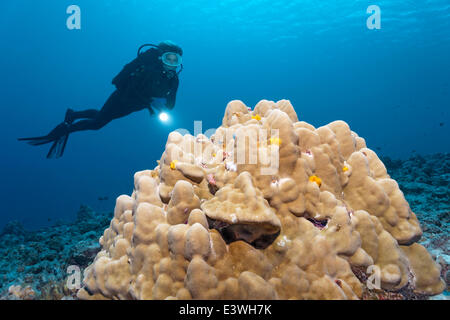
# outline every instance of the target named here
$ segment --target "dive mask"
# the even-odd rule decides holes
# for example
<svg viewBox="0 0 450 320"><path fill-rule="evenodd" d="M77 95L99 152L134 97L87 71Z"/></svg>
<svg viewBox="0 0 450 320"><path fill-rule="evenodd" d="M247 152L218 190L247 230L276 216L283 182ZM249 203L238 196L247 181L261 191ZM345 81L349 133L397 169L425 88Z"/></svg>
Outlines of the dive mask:
<svg viewBox="0 0 450 320"><path fill-rule="evenodd" d="M162 62L167 66L169 67L176 68L182 65L182 58L178 53L170 52L165 52L161 57Z"/></svg>

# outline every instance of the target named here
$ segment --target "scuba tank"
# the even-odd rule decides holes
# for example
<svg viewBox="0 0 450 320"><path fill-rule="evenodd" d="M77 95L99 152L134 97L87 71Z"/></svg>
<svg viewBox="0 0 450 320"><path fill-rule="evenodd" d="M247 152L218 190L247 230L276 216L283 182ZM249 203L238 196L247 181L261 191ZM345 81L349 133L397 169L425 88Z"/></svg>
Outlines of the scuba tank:
<svg viewBox="0 0 450 320"><path fill-rule="evenodd" d="M159 50L159 46L152 44L144 44L140 46L137 53L137 57L138 57L143 53L141 52L143 48L147 47L151 47L158 48Z"/></svg>

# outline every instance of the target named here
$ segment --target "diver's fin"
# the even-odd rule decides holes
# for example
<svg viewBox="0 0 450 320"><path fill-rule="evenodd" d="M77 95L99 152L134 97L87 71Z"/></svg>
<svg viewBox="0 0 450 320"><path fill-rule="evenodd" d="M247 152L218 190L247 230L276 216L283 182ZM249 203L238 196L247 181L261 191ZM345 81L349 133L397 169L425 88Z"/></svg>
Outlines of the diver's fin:
<svg viewBox="0 0 450 320"><path fill-rule="evenodd" d="M68 140L69 135L65 135L54 142L49 151L47 155L47 157L48 159L53 158L58 158L62 157L65 150L66 145Z"/></svg>
<svg viewBox="0 0 450 320"><path fill-rule="evenodd" d="M54 142L54 139L52 139L47 136L42 136L42 137L24 138L19 138L18 141L24 141L31 145L36 146L38 146L50 143L50 142Z"/></svg>
<svg viewBox="0 0 450 320"><path fill-rule="evenodd" d="M66 122L63 122L54 129L46 136L27 138L19 138L18 141L24 141L33 146L38 146L50 143L53 143L47 155L47 158L59 158L63 155L67 142L69 134L69 128L70 124Z"/></svg>
<svg viewBox="0 0 450 320"><path fill-rule="evenodd" d="M56 148L57 148L58 142L58 140L54 141L50 149L49 150L49 151L46 158L49 159L54 157Z"/></svg>
<svg viewBox="0 0 450 320"><path fill-rule="evenodd" d="M69 135L66 135L64 138L63 144L62 145L62 149L60 150L59 157L62 157L64 153L67 143Z"/></svg>

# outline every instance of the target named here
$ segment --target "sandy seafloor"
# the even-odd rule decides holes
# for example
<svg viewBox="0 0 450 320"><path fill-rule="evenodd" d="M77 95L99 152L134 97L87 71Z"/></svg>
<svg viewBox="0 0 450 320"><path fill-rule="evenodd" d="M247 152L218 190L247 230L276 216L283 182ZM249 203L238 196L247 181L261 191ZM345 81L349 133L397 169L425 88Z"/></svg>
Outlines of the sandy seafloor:
<svg viewBox="0 0 450 320"><path fill-rule="evenodd" d="M59 221L52 226L31 232L26 230L18 221L10 221L0 234L0 299L75 299L75 292L68 289L65 285L67 277L67 266L78 265L82 270L90 264L100 249L98 240L108 226L112 217L112 212L95 212L87 205L82 204L74 222ZM449 190L450 172L450 153L423 156L417 155L407 160L394 160L387 157L382 158L392 178L396 180L413 210L419 219L424 233L420 243L425 246L442 268L441 273L448 286L450 282L449 264L450 260L450 194ZM448 300L450 297L448 289L441 294L430 299ZM371 298L380 297L372 294Z"/></svg>

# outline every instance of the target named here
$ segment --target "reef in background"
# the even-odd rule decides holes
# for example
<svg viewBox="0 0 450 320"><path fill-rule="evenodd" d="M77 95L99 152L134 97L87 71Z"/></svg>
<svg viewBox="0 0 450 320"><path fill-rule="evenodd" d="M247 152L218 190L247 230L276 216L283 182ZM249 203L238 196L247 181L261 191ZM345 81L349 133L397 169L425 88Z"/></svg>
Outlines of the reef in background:
<svg viewBox="0 0 450 320"><path fill-rule="evenodd" d="M34 232L26 231L20 223L16 221L9 222L0 234L0 299L39 299L54 300L74 298L76 291L68 289L66 285L67 274L67 267L71 265L78 265L82 270L90 264L100 249L98 239L103 231L107 227L112 216L112 212L96 212L82 204L74 222L70 223L57 223L53 226L44 228Z"/></svg>
<svg viewBox="0 0 450 320"><path fill-rule="evenodd" d="M411 207L416 214L422 226L423 235L419 242L426 247L433 257L441 266L441 275L445 280L448 287L450 283L450 191L450 153L439 153L431 155L415 155L406 160L394 160L388 157L381 158L386 166L391 177L397 181ZM443 293L449 298L449 291ZM444 298L442 295L436 298Z"/></svg>
<svg viewBox="0 0 450 320"><path fill-rule="evenodd" d="M75 222L70 224L61 224L32 233L24 231L20 224L12 223L7 226L0 237L0 273L3 277L0 281L0 297L4 299L57 299L74 297L74 292L65 288L66 271L67 265L78 264L82 269L90 263L100 249L97 239L104 234L103 230L108 227L112 214L94 212L83 205ZM449 283L448 261L449 253L449 209L450 154L440 154L429 156L417 156L405 161L382 158L391 177L399 183L400 187L420 221L423 231L423 236L419 242L425 246L441 266L441 276ZM361 283L360 299L424 299L428 296L415 293L410 280L400 290L368 290L364 283L367 276L362 267L352 266L351 272ZM207 176L208 188L215 195L224 186L212 176ZM306 217L316 230L321 230L328 225L313 217ZM182 164L171 161L167 166L169 173L183 169ZM233 238L237 230L231 230L235 232L221 233L222 237L231 243L240 242ZM253 243L262 248L254 250L261 251L271 239ZM210 220L208 224L219 229L225 225ZM316 175L317 179L309 180L319 187L321 175ZM140 201L154 201L141 192ZM346 286L338 277L334 282L338 287ZM261 116L255 113L252 120L261 121ZM269 229L274 223L268 218ZM433 298L446 298L443 294ZM201 215L196 210L196 220ZM171 268L168 264L162 268ZM195 178L195 174L191 174L191 178ZM276 143L281 140L271 140ZM246 239L249 243L253 239ZM243 267L237 262L238 267Z"/></svg>

